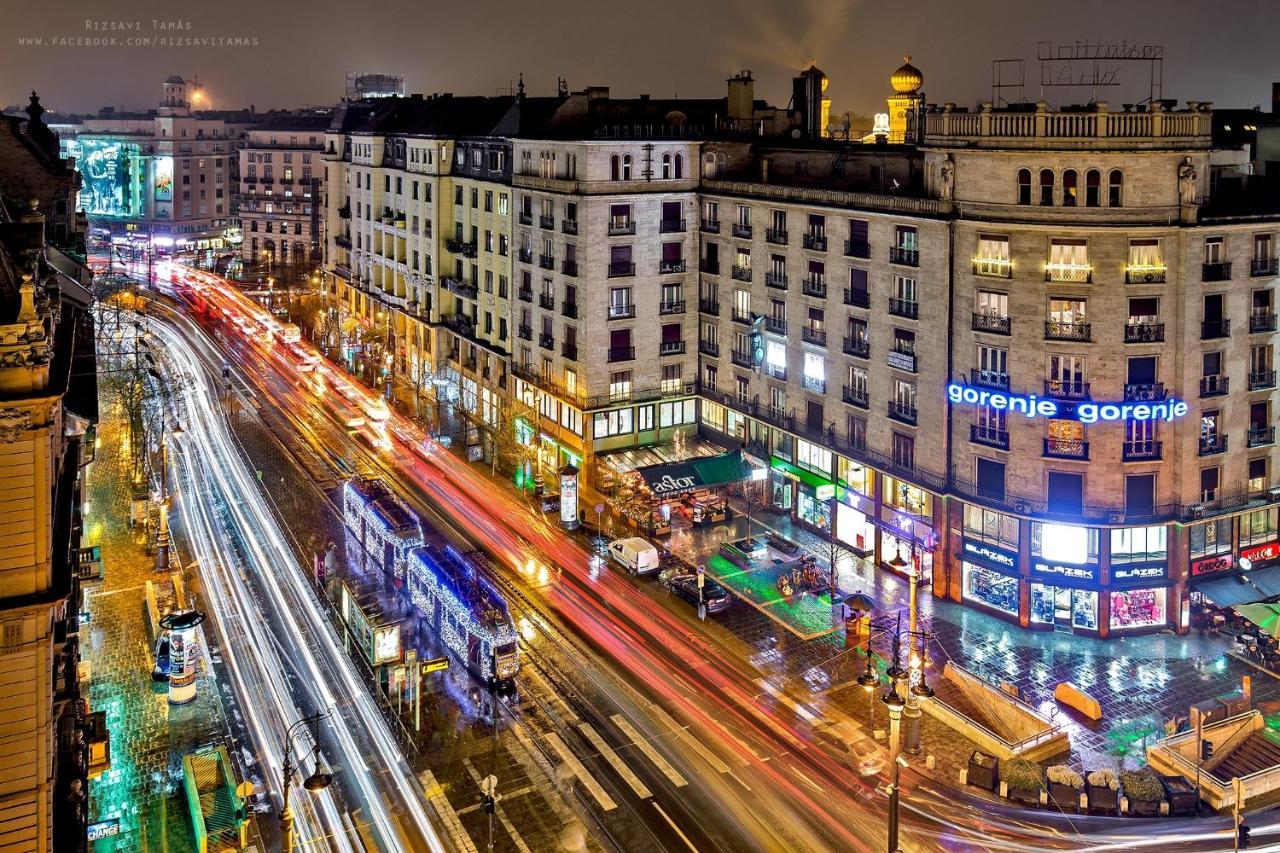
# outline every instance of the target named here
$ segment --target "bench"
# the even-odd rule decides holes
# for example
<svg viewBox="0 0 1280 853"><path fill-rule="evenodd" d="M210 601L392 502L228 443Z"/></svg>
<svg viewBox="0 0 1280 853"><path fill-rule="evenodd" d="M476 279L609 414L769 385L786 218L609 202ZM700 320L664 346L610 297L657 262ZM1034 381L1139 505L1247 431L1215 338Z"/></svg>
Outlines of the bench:
<svg viewBox="0 0 1280 853"><path fill-rule="evenodd" d="M1055 687L1054 696L1056 701L1078 712L1089 719L1096 721L1102 719L1102 712L1099 702L1093 697L1079 689L1072 682L1062 682Z"/></svg>

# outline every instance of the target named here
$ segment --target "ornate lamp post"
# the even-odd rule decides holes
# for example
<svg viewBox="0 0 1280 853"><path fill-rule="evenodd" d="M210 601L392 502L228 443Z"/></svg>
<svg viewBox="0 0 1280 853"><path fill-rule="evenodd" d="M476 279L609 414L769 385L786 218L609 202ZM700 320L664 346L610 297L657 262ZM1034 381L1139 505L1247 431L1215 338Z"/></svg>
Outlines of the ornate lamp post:
<svg viewBox="0 0 1280 853"><path fill-rule="evenodd" d="M282 791L283 803L280 815L281 848L284 853L292 853L294 817L289 801L289 794L295 769L292 763L292 742L295 730L304 725L309 727L328 717L332 709L310 715L292 724L286 731L284 760L282 767ZM319 745L313 735L314 754L318 768L303 781L303 786L308 792L316 793L330 786L333 780L332 774L319 771Z"/></svg>

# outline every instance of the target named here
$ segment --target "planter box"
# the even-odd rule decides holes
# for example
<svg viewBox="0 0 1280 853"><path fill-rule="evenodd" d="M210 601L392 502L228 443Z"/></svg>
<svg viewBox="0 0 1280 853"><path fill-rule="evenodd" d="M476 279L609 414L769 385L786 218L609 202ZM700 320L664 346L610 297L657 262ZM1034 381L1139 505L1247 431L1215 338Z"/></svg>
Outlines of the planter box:
<svg viewBox="0 0 1280 853"><path fill-rule="evenodd" d="M1037 806L1041 805L1043 789L1023 790L1011 789L1008 790L1008 798L1025 805Z"/></svg>
<svg viewBox="0 0 1280 853"><path fill-rule="evenodd" d="M1164 785L1167 794L1169 806L1169 815L1183 816L1195 814L1199 797L1195 786L1182 777L1174 776L1162 776L1161 780Z"/></svg>
<svg viewBox="0 0 1280 853"><path fill-rule="evenodd" d="M992 766L986 766L976 763L971 755L967 765L967 779L969 785L975 786L987 791L995 791L999 780L999 760L991 757Z"/></svg>
<svg viewBox="0 0 1280 853"><path fill-rule="evenodd" d="M1163 800L1140 800L1129 798L1129 813L1134 816L1147 817L1152 817L1159 816L1165 803Z"/></svg>
<svg viewBox="0 0 1280 853"><path fill-rule="evenodd" d="M1119 791L1104 786L1100 787L1095 787L1086 783L1086 790L1088 801L1088 810L1092 813L1112 815L1117 813L1119 805Z"/></svg>
<svg viewBox="0 0 1280 853"><path fill-rule="evenodd" d="M1077 811L1079 806L1079 799L1080 789L1067 785L1063 785L1050 781L1048 785L1048 798L1053 805L1065 811Z"/></svg>

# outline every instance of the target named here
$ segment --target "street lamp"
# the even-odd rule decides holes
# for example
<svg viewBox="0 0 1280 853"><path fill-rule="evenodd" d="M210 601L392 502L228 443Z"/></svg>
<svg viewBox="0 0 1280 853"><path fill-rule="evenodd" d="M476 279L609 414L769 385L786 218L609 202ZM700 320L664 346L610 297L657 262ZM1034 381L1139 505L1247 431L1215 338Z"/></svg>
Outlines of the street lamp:
<svg viewBox="0 0 1280 853"><path fill-rule="evenodd" d="M897 571L907 575L909 587L908 634L913 638L917 635L918 609L918 584L919 576L915 566L913 545L912 559L908 562L902 558L900 544L888 564ZM903 715L905 722L905 751L914 755L920 751L920 725L922 713L915 695L909 692L906 701L906 708ZM918 658L914 649L914 640L909 644L908 663L913 669Z"/></svg>
<svg viewBox="0 0 1280 853"><path fill-rule="evenodd" d="M160 477L159 525L156 546L156 558L155 571L160 572L167 571L169 566L169 558L170 540L168 520L167 463L167 438L178 439L183 433L181 427L175 424L168 436L162 436L160 442Z"/></svg>
<svg viewBox="0 0 1280 853"><path fill-rule="evenodd" d="M294 817L289 801L289 794L295 769L292 763L292 741L295 730L302 726L311 726L326 718L332 713L332 709L315 713L293 723L286 731L284 758L282 768L282 788L283 806L280 814L281 846L284 853L290 853L293 849L293 831ZM317 793L329 787L333 780L332 774L319 770L319 746L318 741L313 734L314 754L317 769L303 780L303 788L312 793Z"/></svg>

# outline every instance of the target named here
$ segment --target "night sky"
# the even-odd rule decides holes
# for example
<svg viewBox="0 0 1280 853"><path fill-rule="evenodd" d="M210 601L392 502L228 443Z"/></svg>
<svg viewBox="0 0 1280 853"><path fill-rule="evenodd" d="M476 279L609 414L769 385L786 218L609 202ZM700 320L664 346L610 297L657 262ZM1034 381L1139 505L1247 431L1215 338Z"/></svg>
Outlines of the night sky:
<svg viewBox="0 0 1280 853"><path fill-rule="evenodd" d="M907 51L923 72L929 101L971 104L991 97L991 59L1013 57L1027 58L1025 97L1039 97L1036 43L1045 39L1164 44L1164 97L1212 101L1219 106L1270 104L1270 81L1280 80L1280 18L1275 0L892 0L643 0L263 0L225 0L192 4L138 0L61 0L57 3L9 0L3 14L5 38L125 38L130 36L257 39L256 46L36 46L7 44L0 52L0 104L17 104L33 86L50 109L86 112L108 104L134 109L154 106L166 75L200 76L214 108L271 107L331 103L341 96L346 70L374 70L405 74L409 91L493 94L512 85L522 70L530 94L552 94L559 75L575 90L590 84L611 86L616 95L720 97L728 73L750 67L757 78L757 95L785 106L793 71L814 61L830 75L833 115L882 111L888 76ZM1120 88L1099 90L1098 97L1116 104L1141 100L1147 96L1147 66L1134 63L1120 70ZM1046 100L1059 104L1089 101L1088 88L1046 91ZM141 31L90 31L85 21L136 22ZM152 21L187 21L188 30L154 30Z"/></svg>

